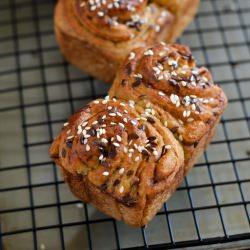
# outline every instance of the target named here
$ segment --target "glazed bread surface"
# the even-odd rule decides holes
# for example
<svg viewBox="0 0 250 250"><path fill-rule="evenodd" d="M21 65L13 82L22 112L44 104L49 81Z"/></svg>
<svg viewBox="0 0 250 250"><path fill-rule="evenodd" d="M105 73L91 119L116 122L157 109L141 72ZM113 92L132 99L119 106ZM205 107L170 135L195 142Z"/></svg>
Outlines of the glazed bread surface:
<svg viewBox="0 0 250 250"><path fill-rule="evenodd" d="M186 25L190 22L196 11L198 6L198 0L186 0L181 4L176 12L172 6L175 1L171 0L172 4L159 4L154 1L141 0L128 0L120 2L112 0L103 1L75 0L60 0L57 4L54 17L54 26L57 39L61 50L67 60L82 70L97 78L106 82L112 83L116 73L118 66L128 53L130 51L138 47L146 46L155 42L165 40L172 41L176 39L180 34ZM169 7L173 12L168 11ZM189 2L187 7L185 2ZM181 9L185 7L185 11Z"/></svg>
<svg viewBox="0 0 250 250"><path fill-rule="evenodd" d="M54 141L50 149L51 156L61 168L66 181L74 193L85 202L90 202L102 211L119 220L123 220L128 224L134 226L145 225L154 215L179 184L183 175L183 165L184 161L182 148L171 132L158 120L156 116L146 115L147 104L143 102L136 104L132 101L121 100L107 98L93 101L84 109L71 118Z"/></svg>
<svg viewBox="0 0 250 250"><path fill-rule="evenodd" d="M131 51L119 69L115 81L106 98L93 101L85 108L70 119L55 139L50 148L50 155L60 167L65 178L73 193L85 202L89 202L105 213L132 226L142 226L147 224L176 189L213 137L217 124L227 104L227 99L221 88L214 84L211 74L206 68L197 66L195 60L188 47L181 45L167 45L162 43L150 47L140 48Z"/></svg>
<svg viewBox="0 0 250 250"><path fill-rule="evenodd" d="M155 107L161 115L161 120L172 132L177 140L182 144L185 155L185 173L191 168L199 155L207 145L212 137L216 126L219 121L224 110L227 105L227 99L224 93L220 87L214 83L210 72L206 68L197 66L195 59L187 46L177 44L169 45L162 43L152 47L140 48L131 52L118 71L116 78L109 92L110 97L115 96L118 98L129 99L136 101L143 100L148 102Z"/></svg>

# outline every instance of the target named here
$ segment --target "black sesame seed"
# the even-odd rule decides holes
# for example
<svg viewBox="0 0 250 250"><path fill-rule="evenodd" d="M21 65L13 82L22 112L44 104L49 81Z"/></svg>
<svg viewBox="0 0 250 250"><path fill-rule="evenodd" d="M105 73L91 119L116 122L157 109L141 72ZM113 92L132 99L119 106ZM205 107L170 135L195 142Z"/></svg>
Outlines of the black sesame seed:
<svg viewBox="0 0 250 250"><path fill-rule="evenodd" d="M134 199L128 195L124 197L123 197L122 201L125 205L129 206L133 206L137 204L136 203L135 199Z"/></svg>
<svg viewBox="0 0 250 250"><path fill-rule="evenodd" d="M107 189L107 184L105 183L103 184L102 184L100 188L101 192L105 192Z"/></svg>
<svg viewBox="0 0 250 250"><path fill-rule="evenodd" d="M116 149L116 147L112 144L110 147L108 154L108 157L112 159L113 158L115 158L117 154Z"/></svg>
<svg viewBox="0 0 250 250"><path fill-rule="evenodd" d="M71 139L67 139L66 142L66 146L71 149L72 147L73 142L73 138L69 138Z"/></svg>
<svg viewBox="0 0 250 250"><path fill-rule="evenodd" d="M143 154L141 155L148 156L150 155L148 151L144 149L143 149L141 153Z"/></svg>
<svg viewBox="0 0 250 250"><path fill-rule="evenodd" d="M142 80L141 78L136 78L135 82L132 84L132 87L135 88L137 87L141 84Z"/></svg>
<svg viewBox="0 0 250 250"><path fill-rule="evenodd" d="M66 151L63 147L61 153L61 154L64 159L66 156Z"/></svg>
<svg viewBox="0 0 250 250"><path fill-rule="evenodd" d="M154 122L155 124L155 120L151 117L147 117L147 120L148 122L153 124Z"/></svg>
<svg viewBox="0 0 250 250"><path fill-rule="evenodd" d="M176 133L178 131L179 127L177 126L172 128L169 130L173 133Z"/></svg>
<svg viewBox="0 0 250 250"><path fill-rule="evenodd" d="M132 73L132 69L131 64L127 64L126 67L127 74L130 75Z"/></svg>
<svg viewBox="0 0 250 250"><path fill-rule="evenodd" d="M157 139L156 138L155 136L151 136L147 138L149 141L153 141Z"/></svg>
<svg viewBox="0 0 250 250"><path fill-rule="evenodd" d="M129 170L126 174L127 177L129 177L133 175L134 171L133 170Z"/></svg>
<svg viewBox="0 0 250 250"><path fill-rule="evenodd" d="M139 135L135 133L133 133L129 135L129 139L134 139L135 140L139 138Z"/></svg>
<svg viewBox="0 0 250 250"><path fill-rule="evenodd" d="M114 181L113 186L117 186L121 181L119 178Z"/></svg>
<svg viewBox="0 0 250 250"><path fill-rule="evenodd" d="M89 132L89 133L91 136L95 136L96 133L94 129L91 129Z"/></svg>

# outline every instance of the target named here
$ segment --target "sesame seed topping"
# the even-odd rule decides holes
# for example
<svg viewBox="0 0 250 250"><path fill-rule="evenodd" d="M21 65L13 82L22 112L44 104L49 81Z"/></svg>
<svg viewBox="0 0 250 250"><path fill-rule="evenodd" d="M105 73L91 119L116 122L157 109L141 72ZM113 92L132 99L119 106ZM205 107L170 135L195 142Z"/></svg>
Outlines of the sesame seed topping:
<svg viewBox="0 0 250 250"><path fill-rule="evenodd" d="M136 162L140 160L140 157L138 155L135 159L135 163Z"/></svg>
<svg viewBox="0 0 250 250"><path fill-rule="evenodd" d="M109 172L106 171L102 173L102 175L107 176L109 176Z"/></svg>
<svg viewBox="0 0 250 250"><path fill-rule="evenodd" d="M99 100L96 100L92 102L95 104L99 104Z"/></svg>
<svg viewBox="0 0 250 250"><path fill-rule="evenodd" d="M89 150L90 152L90 147L87 143L86 148L87 153Z"/></svg>
<svg viewBox="0 0 250 250"><path fill-rule="evenodd" d="M135 53L134 52L130 52L129 60L133 60L135 57Z"/></svg>
<svg viewBox="0 0 250 250"><path fill-rule="evenodd" d="M115 142L112 144L116 147L119 147L120 145L120 144Z"/></svg>
<svg viewBox="0 0 250 250"><path fill-rule="evenodd" d="M164 147L167 149L171 149L172 148L171 145L165 145Z"/></svg>
<svg viewBox="0 0 250 250"><path fill-rule="evenodd" d="M64 125L64 127L69 125L69 123L67 122L65 123L64 123L63 127Z"/></svg>
<svg viewBox="0 0 250 250"><path fill-rule="evenodd" d="M153 56L154 54L153 50L151 49L150 49L144 52L145 57L146 56Z"/></svg>
<svg viewBox="0 0 250 250"><path fill-rule="evenodd" d="M123 141L122 140L121 136L117 135L116 134L117 141L119 142Z"/></svg>
<svg viewBox="0 0 250 250"><path fill-rule="evenodd" d="M122 193L124 192L124 187L122 185L119 189L119 192Z"/></svg>
<svg viewBox="0 0 250 250"><path fill-rule="evenodd" d="M118 174L123 174L125 170L124 168L120 168L118 172L120 173Z"/></svg>
<svg viewBox="0 0 250 250"><path fill-rule="evenodd" d="M158 151L154 150L153 153L155 156L158 156Z"/></svg>
<svg viewBox="0 0 250 250"><path fill-rule="evenodd" d="M157 93L161 96L165 96L165 93L164 93L160 91Z"/></svg>

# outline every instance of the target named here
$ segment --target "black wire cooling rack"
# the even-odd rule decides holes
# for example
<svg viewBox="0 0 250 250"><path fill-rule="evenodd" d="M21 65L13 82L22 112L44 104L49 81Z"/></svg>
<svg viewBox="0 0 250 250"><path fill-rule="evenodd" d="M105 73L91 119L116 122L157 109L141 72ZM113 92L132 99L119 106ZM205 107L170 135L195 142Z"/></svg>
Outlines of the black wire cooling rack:
<svg viewBox="0 0 250 250"><path fill-rule="evenodd" d="M229 98L229 106L219 126L217 135L202 158L185 180L183 184L146 228L131 228L106 216L95 210L92 206L83 204L71 195L48 155L49 144L67 118L91 99L105 95L109 87L79 71L65 62L60 54L53 32L53 10L55 2L48 0L1 0L0 5L0 158L0 249L9 250L30 249L166 249L188 247L201 249L206 246L212 249L212 244L234 242L236 246L247 245L250 238L250 100L250 0L202 0L198 16L179 40L183 43L187 43L192 49L199 62L212 70L215 79L225 90Z"/></svg>

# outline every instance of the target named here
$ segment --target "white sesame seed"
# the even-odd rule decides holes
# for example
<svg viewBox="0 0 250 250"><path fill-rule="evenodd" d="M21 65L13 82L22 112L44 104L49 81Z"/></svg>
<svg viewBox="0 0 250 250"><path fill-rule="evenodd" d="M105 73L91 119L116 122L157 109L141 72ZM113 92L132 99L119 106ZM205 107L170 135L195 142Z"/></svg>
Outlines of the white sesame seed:
<svg viewBox="0 0 250 250"><path fill-rule="evenodd" d="M120 126L124 128L125 128L125 127L123 123L119 123Z"/></svg>
<svg viewBox="0 0 250 250"><path fill-rule="evenodd" d="M64 125L64 127L70 124L67 122L65 123L64 123L63 127Z"/></svg>
<svg viewBox="0 0 250 250"><path fill-rule="evenodd" d="M136 162L140 160L140 157L138 155L135 159L135 163Z"/></svg>
<svg viewBox="0 0 250 250"><path fill-rule="evenodd" d="M102 103L103 104L107 104L108 101L107 100L103 100Z"/></svg>
<svg viewBox="0 0 250 250"><path fill-rule="evenodd" d="M104 157L103 154L99 156L99 160L103 160Z"/></svg>
<svg viewBox="0 0 250 250"><path fill-rule="evenodd" d="M104 16L104 12L99 12L97 13L99 17L103 17Z"/></svg>
<svg viewBox="0 0 250 250"><path fill-rule="evenodd" d="M87 3L84 2L80 3L80 7L84 7L86 4Z"/></svg>
<svg viewBox="0 0 250 250"><path fill-rule="evenodd" d="M117 111L117 115L121 117L122 117L122 114L121 113Z"/></svg>
<svg viewBox="0 0 250 250"><path fill-rule="evenodd" d="M134 125L138 124L135 122L137 121L132 120L131 119L131 123Z"/></svg>
<svg viewBox="0 0 250 250"><path fill-rule="evenodd" d="M115 142L112 144L116 147L119 147L120 145L120 144Z"/></svg>
<svg viewBox="0 0 250 250"><path fill-rule="evenodd" d="M153 56L154 54L153 50L151 49L150 49L144 52L145 57L146 56Z"/></svg>
<svg viewBox="0 0 250 250"><path fill-rule="evenodd" d="M123 174L125 170L124 168L120 168L118 172L120 173L118 174Z"/></svg>
<svg viewBox="0 0 250 250"><path fill-rule="evenodd" d="M114 113L109 113L109 116L114 117L117 115Z"/></svg>
<svg viewBox="0 0 250 250"><path fill-rule="evenodd" d="M119 189L119 192L122 193L124 192L124 187L122 185Z"/></svg>
<svg viewBox="0 0 250 250"><path fill-rule="evenodd" d="M94 125L98 123L98 121L95 121L91 124Z"/></svg>
<svg viewBox="0 0 250 250"><path fill-rule="evenodd" d="M92 102L95 104L99 104L99 100L96 100Z"/></svg>
<svg viewBox="0 0 250 250"><path fill-rule="evenodd" d="M87 143L86 148L87 153L89 150L90 152L90 147Z"/></svg>
<svg viewBox="0 0 250 250"><path fill-rule="evenodd" d="M156 156L158 156L158 151L154 150L156 151L153 151L153 154Z"/></svg>
<svg viewBox="0 0 250 250"><path fill-rule="evenodd" d="M188 118L187 121L190 122L194 121L194 119L192 118Z"/></svg>
<svg viewBox="0 0 250 250"><path fill-rule="evenodd" d="M107 144L108 142L108 140L104 138L101 138L101 142Z"/></svg>
<svg viewBox="0 0 250 250"><path fill-rule="evenodd" d="M182 86L185 86L183 87L187 86L187 82L183 81L181 81Z"/></svg>
<svg viewBox="0 0 250 250"><path fill-rule="evenodd" d="M133 60L135 57L135 53L134 52L130 52L129 60Z"/></svg>
<svg viewBox="0 0 250 250"><path fill-rule="evenodd" d="M166 149L171 149L172 148L170 144L169 146L168 144L164 146Z"/></svg>
<svg viewBox="0 0 250 250"><path fill-rule="evenodd" d="M125 107L127 105L124 103L120 103L120 105Z"/></svg>
<svg viewBox="0 0 250 250"><path fill-rule="evenodd" d="M128 122L128 121L126 117L122 120L126 123Z"/></svg>
<svg viewBox="0 0 250 250"><path fill-rule="evenodd" d="M109 172L106 171L102 173L102 175L107 176L109 175Z"/></svg>
<svg viewBox="0 0 250 250"><path fill-rule="evenodd" d="M127 153L128 151L127 147L124 147L124 153Z"/></svg>
<svg viewBox="0 0 250 250"><path fill-rule="evenodd" d="M111 110L112 108L112 106L108 106L108 110Z"/></svg>
<svg viewBox="0 0 250 250"><path fill-rule="evenodd" d="M71 133L71 129L67 130L66 134L70 134Z"/></svg>
<svg viewBox="0 0 250 250"><path fill-rule="evenodd" d="M165 96L165 93L164 93L160 91L157 93L161 96Z"/></svg>
<svg viewBox="0 0 250 250"><path fill-rule="evenodd" d="M122 140L121 136L117 135L116 134L117 141L119 142L123 141Z"/></svg>

